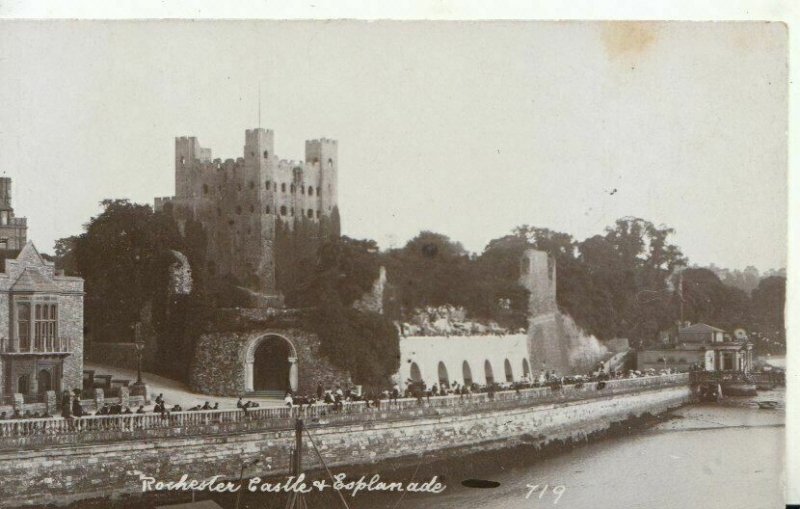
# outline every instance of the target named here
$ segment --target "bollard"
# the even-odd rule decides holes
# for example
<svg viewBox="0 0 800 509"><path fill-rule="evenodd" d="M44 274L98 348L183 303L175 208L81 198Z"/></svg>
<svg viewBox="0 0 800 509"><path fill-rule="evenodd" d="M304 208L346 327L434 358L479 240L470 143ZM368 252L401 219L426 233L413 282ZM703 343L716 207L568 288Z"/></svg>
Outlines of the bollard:
<svg viewBox="0 0 800 509"><path fill-rule="evenodd" d="M95 410L99 410L104 404L104 392L102 388L95 388L95 396L94 398L96 407Z"/></svg>
<svg viewBox="0 0 800 509"><path fill-rule="evenodd" d="M119 390L120 404L124 407L130 407L130 392L129 388L125 386L121 386Z"/></svg>
<svg viewBox="0 0 800 509"><path fill-rule="evenodd" d="M48 390L45 394L46 409L47 413L51 416L56 416L58 411L57 406L57 397L56 392L52 390Z"/></svg>

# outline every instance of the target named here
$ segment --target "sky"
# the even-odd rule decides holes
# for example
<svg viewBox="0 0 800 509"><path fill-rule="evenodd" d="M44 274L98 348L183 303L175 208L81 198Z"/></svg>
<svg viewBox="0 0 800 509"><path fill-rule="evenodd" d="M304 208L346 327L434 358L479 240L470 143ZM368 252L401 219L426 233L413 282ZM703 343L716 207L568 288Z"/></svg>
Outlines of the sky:
<svg viewBox="0 0 800 509"><path fill-rule="evenodd" d="M339 140L339 201L344 235L377 240L382 247L400 246L423 229L444 233L476 252L517 225L528 224L566 232L581 240L601 232L621 216L636 216L676 229L674 240L693 263L741 269L751 264L762 270L786 266L787 204L787 28L781 23L428 22L84 21L5 22L0 23L0 173L13 178L15 214L29 218L29 236L43 252L51 252L54 239L79 233L104 198L125 198L144 203L174 193L174 137L194 134L221 159L241 157L245 130L259 125L259 87L261 98L260 126L275 130L276 153L284 159L303 159L304 140L323 137Z"/></svg>

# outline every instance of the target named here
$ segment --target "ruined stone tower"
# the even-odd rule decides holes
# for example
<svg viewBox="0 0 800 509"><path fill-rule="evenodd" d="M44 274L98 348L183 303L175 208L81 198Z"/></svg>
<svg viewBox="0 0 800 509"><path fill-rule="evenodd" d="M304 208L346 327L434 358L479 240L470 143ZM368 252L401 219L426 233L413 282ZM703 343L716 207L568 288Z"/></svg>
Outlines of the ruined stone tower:
<svg viewBox="0 0 800 509"><path fill-rule="evenodd" d="M270 295L276 293L275 261L276 237L280 231L303 230L303 234L321 237L338 232L328 227L333 217L338 218L337 196L338 153L336 140L322 139L305 141L305 161L282 160L274 154L274 131L258 128L246 131L242 158L224 160L212 158L212 150L201 147L196 137L180 137L175 139L175 197L155 198L155 210L162 210L169 204L180 227L184 229L188 220L198 221L206 232L208 271L211 275L232 275L244 286L260 293Z"/></svg>
<svg viewBox="0 0 800 509"><path fill-rule="evenodd" d="M0 250L19 251L24 247L27 241L27 222L26 218L15 217L12 203L11 186L12 182L11 178L5 177L0 177Z"/></svg>
<svg viewBox="0 0 800 509"><path fill-rule="evenodd" d="M569 359L569 345L565 340L562 319L559 313L556 301L556 270L555 261L545 252L528 248L521 259L520 284L530 292L529 304L528 351L529 352L531 369L538 374L538 370L554 370L560 374L568 374L571 370Z"/></svg>

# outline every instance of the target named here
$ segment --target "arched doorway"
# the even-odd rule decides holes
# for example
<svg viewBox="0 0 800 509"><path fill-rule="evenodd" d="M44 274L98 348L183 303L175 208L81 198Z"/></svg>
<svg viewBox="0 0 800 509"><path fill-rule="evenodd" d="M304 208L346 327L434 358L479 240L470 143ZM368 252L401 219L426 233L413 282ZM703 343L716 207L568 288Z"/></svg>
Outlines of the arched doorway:
<svg viewBox="0 0 800 509"><path fill-rule="evenodd" d="M439 385L440 389L449 387L449 382L448 373L445 365L441 360L438 365L438 377Z"/></svg>
<svg viewBox="0 0 800 509"><path fill-rule="evenodd" d="M22 375L18 377L17 384L17 392L21 394L28 394L30 389L29 377L26 373L26 375Z"/></svg>
<svg viewBox="0 0 800 509"><path fill-rule="evenodd" d="M421 373L419 367L416 362L412 362L411 366L410 367L410 377L413 382L421 382L422 378Z"/></svg>
<svg viewBox="0 0 800 509"><path fill-rule="evenodd" d="M527 378L529 382L530 380L530 369L529 364L527 359L523 358L522 365L523 372L523 376Z"/></svg>
<svg viewBox="0 0 800 509"><path fill-rule="evenodd" d="M52 379L50 371L43 369L39 371L37 378L37 388L39 393L41 394L53 389L52 386Z"/></svg>
<svg viewBox="0 0 800 509"><path fill-rule="evenodd" d="M471 369L468 362L465 360L462 365L463 384L466 386L471 386L473 382L471 371Z"/></svg>
<svg viewBox="0 0 800 509"><path fill-rule="evenodd" d="M486 384L489 385L493 384L494 382L493 370L490 361L487 359L484 364Z"/></svg>
<svg viewBox="0 0 800 509"><path fill-rule="evenodd" d="M504 365L505 377L506 382L513 382L514 380L511 363L510 363L509 359L505 359Z"/></svg>
<svg viewBox="0 0 800 509"><path fill-rule="evenodd" d="M297 391L298 385L298 376L297 355L294 347L288 339L278 335L270 334L253 339L249 342L245 351L245 392L265 392L283 396L287 390Z"/></svg>

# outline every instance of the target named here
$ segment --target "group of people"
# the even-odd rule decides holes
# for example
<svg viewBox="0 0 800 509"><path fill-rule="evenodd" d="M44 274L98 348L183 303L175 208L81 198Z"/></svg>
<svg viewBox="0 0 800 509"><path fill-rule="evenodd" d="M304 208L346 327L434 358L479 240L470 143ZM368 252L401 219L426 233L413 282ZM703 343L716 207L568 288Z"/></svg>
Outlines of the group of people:
<svg viewBox="0 0 800 509"><path fill-rule="evenodd" d="M41 415L39 412L31 412L30 410L26 410L22 412L18 409L16 407L10 415L5 412L0 412L0 421L5 420L21 419L44 418L52 418L53 416L48 413L46 409Z"/></svg>

